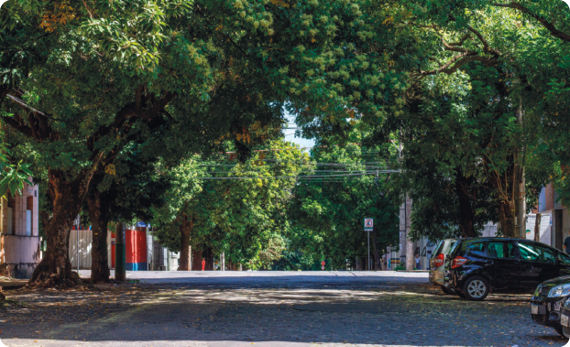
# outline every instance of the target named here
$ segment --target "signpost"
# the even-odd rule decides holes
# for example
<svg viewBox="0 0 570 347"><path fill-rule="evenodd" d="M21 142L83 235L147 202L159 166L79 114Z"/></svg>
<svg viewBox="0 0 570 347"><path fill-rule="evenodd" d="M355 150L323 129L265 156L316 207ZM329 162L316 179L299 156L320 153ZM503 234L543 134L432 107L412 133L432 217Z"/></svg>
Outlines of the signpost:
<svg viewBox="0 0 570 347"><path fill-rule="evenodd" d="M368 232L367 233L368 241L368 268L369 272L371 270L370 253L370 232L373 231L373 219L371 218L365 218L364 221L364 231Z"/></svg>
<svg viewBox="0 0 570 347"><path fill-rule="evenodd" d="M74 222L76 229L76 251L77 269L77 274L79 275L79 234L80 216L78 214Z"/></svg>

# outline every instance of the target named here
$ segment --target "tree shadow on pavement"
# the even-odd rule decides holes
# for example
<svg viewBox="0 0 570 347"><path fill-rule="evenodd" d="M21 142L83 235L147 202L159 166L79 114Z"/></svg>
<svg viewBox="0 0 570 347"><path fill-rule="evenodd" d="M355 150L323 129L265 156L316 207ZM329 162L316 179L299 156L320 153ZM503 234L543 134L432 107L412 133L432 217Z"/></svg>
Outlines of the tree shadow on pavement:
<svg viewBox="0 0 570 347"><path fill-rule="evenodd" d="M227 343L227 347L239 342L255 343L272 342L277 346L284 343L303 344L341 344L431 346L487 346L491 345L548 346L554 341L561 341L553 330L535 325L530 319L528 300L530 296L507 296L495 295L482 302L464 301L453 295L444 295L438 288L422 283L384 283L372 285L344 285L282 286L255 288L242 285L233 285L204 288L196 285L171 285L167 286L129 285L111 287L107 290L90 290L36 292L23 290L8 293L15 299L23 302L23 306L9 310L0 320L1 340L22 343L37 341L43 346L71 346L79 342L95 346L120 346L141 345L166 346L173 344L205 346Z"/></svg>

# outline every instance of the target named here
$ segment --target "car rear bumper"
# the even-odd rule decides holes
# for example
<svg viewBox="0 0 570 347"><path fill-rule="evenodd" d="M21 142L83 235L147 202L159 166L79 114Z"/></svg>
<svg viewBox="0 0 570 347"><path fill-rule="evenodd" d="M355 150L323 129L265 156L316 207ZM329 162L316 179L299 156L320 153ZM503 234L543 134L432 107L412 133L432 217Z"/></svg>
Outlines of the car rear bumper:
<svg viewBox="0 0 570 347"><path fill-rule="evenodd" d="M443 270L440 270L436 268L436 269L431 270L429 273L429 280L432 284L440 286L444 286L444 274Z"/></svg>

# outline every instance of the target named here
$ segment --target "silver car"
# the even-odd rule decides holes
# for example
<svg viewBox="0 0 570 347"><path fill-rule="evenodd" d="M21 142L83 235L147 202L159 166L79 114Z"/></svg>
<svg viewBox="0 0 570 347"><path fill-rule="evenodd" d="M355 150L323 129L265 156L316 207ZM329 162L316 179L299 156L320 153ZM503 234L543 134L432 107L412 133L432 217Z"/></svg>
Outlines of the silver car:
<svg viewBox="0 0 570 347"><path fill-rule="evenodd" d="M430 267L429 278L430 282L441 287L444 293L449 294L454 294L453 289L447 286L445 282L445 266L450 262L449 255L454 246L457 241L456 239L446 239L439 242L436 247L430 259Z"/></svg>

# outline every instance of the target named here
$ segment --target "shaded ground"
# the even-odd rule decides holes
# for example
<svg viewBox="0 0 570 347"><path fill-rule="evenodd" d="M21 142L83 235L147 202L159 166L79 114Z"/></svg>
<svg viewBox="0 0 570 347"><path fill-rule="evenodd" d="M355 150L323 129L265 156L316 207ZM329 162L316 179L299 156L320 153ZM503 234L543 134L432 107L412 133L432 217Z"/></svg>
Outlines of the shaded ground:
<svg viewBox="0 0 570 347"><path fill-rule="evenodd" d="M485 302L468 302L453 296L444 295L440 290L429 285L426 279L396 275L389 276L373 276L363 281L320 281L307 278L303 281L257 281L249 282L241 280L210 284L204 282L166 285L134 284L67 291L31 291L27 289L8 291L9 297L23 304L12 304L0 311L0 339L8 346L252 346L383 346L545 346L561 346L568 342L557 336L553 330L535 325L530 319L529 296L490 296Z"/></svg>

